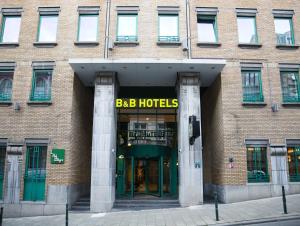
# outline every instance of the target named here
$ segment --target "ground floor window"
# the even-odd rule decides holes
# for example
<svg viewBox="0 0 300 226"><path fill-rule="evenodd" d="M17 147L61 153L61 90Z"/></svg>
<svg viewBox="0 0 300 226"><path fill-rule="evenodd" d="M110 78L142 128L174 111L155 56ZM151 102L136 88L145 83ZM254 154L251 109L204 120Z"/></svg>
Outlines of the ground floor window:
<svg viewBox="0 0 300 226"><path fill-rule="evenodd" d="M24 200L29 201L41 201L45 200L45 190L46 172L47 146L28 146L27 148L26 159L26 165L24 179Z"/></svg>
<svg viewBox="0 0 300 226"><path fill-rule="evenodd" d="M265 147L247 147L247 167L248 181L249 183L262 182L269 182L268 166L267 161L267 148Z"/></svg>
<svg viewBox="0 0 300 226"><path fill-rule="evenodd" d="M6 150L6 146L2 145L0 145L0 199L3 199L3 182L4 176L5 162Z"/></svg>
<svg viewBox="0 0 300 226"><path fill-rule="evenodd" d="M288 160L289 174L289 178L290 182L300 182L300 146L298 147L288 147L287 151L288 155Z"/></svg>

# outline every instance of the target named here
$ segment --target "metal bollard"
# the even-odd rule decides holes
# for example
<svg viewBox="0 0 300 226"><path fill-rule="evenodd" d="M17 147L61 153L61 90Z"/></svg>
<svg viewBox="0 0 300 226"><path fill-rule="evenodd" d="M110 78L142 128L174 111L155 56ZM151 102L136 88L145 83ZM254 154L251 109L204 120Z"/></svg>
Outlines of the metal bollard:
<svg viewBox="0 0 300 226"><path fill-rule="evenodd" d="M65 226L68 226L68 210L69 208L67 203L66 206L66 213Z"/></svg>
<svg viewBox="0 0 300 226"><path fill-rule="evenodd" d="M218 199L217 192L214 193L215 203L215 207L216 221L219 221L219 217L218 206Z"/></svg>
<svg viewBox="0 0 300 226"><path fill-rule="evenodd" d="M287 214L287 207L286 202L285 189L283 185L282 188L282 196L283 204L284 214Z"/></svg>
<svg viewBox="0 0 300 226"><path fill-rule="evenodd" d="M2 226L3 218L3 207L1 207L0 218L0 226Z"/></svg>

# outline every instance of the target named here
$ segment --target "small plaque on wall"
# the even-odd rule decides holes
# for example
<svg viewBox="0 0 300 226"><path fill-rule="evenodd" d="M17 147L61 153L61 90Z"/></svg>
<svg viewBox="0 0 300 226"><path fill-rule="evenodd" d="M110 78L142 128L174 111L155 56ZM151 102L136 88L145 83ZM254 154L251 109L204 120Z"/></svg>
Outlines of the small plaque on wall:
<svg viewBox="0 0 300 226"><path fill-rule="evenodd" d="M51 164L64 164L65 156L65 150L63 149L52 149L51 156Z"/></svg>

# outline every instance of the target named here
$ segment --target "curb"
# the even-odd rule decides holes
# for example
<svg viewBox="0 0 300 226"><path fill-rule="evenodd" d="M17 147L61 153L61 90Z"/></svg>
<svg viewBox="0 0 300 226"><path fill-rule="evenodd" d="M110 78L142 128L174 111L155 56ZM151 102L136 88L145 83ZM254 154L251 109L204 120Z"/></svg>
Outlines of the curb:
<svg viewBox="0 0 300 226"><path fill-rule="evenodd" d="M240 221L228 223L222 223L210 224L212 225L229 226L249 225L256 224L266 223L275 222L279 222L286 221L295 220L299 219L300 221L300 215L296 214L298 215L294 215L286 216L276 217L260 219L248 220L244 221Z"/></svg>

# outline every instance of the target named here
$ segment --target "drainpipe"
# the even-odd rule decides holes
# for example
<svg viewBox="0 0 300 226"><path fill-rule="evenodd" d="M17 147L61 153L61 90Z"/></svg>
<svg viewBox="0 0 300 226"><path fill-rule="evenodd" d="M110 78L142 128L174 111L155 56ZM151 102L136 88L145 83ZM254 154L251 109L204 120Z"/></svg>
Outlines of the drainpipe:
<svg viewBox="0 0 300 226"><path fill-rule="evenodd" d="M105 60L107 57L108 59L109 43L110 39L109 34L110 18L110 12L111 4L111 0L107 0L106 3L106 21L105 38L104 55Z"/></svg>
<svg viewBox="0 0 300 226"><path fill-rule="evenodd" d="M186 19L187 35L187 45L188 59L191 59L191 39L190 24L190 4L189 0L186 0Z"/></svg>

